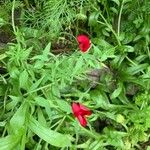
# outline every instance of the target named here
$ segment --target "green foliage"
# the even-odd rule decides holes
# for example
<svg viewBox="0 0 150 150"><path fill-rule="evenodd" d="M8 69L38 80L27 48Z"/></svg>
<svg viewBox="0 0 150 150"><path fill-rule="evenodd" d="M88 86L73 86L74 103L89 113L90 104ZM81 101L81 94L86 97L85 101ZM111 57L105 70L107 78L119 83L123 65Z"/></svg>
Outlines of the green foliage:
<svg viewBox="0 0 150 150"><path fill-rule="evenodd" d="M0 150L16 150L33 149L38 150L42 149L46 150L51 149L72 149L105 150L109 149L126 150L144 150L149 149L150 121L150 55L149 47L150 43L150 4L149 0L140 1L122 0L113 0L109 1L99 0L78 0L74 1L60 0L61 1L53 0L15 1L0 1L1 6L0 23L0 30L6 32L4 27L8 28L15 38L3 48L0 42L0 50L3 49L0 53ZM71 105L72 101L76 101L84 104L92 110L92 114L88 119L88 127L82 128L72 114ZM85 53L80 52L77 47L75 36L82 33L90 35L92 45L89 51ZM21 8L20 24L16 24L16 17L15 10ZM100 72L97 80L91 75L95 70ZM55 50L65 50L69 47L71 49L65 53L61 52L56 55Z"/></svg>
<svg viewBox="0 0 150 150"><path fill-rule="evenodd" d="M34 118L30 118L29 120L29 124L28 125L31 130L41 138L52 145L59 147L63 147L70 146L71 144L71 138L70 140L69 136L62 134L59 133L55 131L51 130L48 128L43 127L42 125L37 122Z"/></svg>

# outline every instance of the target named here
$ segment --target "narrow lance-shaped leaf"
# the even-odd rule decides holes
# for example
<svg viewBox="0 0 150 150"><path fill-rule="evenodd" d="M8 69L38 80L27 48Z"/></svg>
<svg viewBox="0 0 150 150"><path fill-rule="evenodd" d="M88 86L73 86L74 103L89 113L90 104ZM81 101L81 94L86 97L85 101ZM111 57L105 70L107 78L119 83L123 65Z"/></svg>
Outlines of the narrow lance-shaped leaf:
<svg viewBox="0 0 150 150"><path fill-rule="evenodd" d="M24 126L25 122L25 120L27 109L27 103L23 103L16 112L13 116L10 121L10 126L12 130L16 133L17 133L19 128L20 129Z"/></svg>
<svg viewBox="0 0 150 150"><path fill-rule="evenodd" d="M3 138L0 138L0 149L3 150L11 150L15 148L17 146L20 139L20 136L16 135L9 135L11 136L7 136Z"/></svg>
<svg viewBox="0 0 150 150"><path fill-rule="evenodd" d="M36 120L32 117L30 117L29 120L28 126L32 131L33 132L39 136L39 137L47 142L52 145L58 147L63 147L70 146L71 144L71 137L68 135L62 134L57 132L45 127L42 125Z"/></svg>

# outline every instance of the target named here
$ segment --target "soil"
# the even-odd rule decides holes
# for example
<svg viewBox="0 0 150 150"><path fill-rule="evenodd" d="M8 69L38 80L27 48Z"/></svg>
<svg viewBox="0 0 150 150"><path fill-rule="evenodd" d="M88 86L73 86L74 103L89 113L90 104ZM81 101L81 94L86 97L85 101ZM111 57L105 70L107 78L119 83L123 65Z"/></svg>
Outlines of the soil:
<svg viewBox="0 0 150 150"><path fill-rule="evenodd" d="M12 35L9 33L5 31L0 31L0 43L6 44L10 42L11 42L12 38Z"/></svg>

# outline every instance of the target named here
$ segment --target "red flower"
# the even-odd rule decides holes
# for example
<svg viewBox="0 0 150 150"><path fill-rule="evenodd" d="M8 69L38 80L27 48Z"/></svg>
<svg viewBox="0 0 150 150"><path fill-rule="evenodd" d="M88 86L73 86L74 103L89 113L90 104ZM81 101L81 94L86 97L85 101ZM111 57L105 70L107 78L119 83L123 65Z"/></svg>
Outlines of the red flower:
<svg viewBox="0 0 150 150"><path fill-rule="evenodd" d="M82 52L86 52L90 47L91 43L90 42L90 38L89 40L88 36L84 35L79 35L77 38L77 39L79 46L79 47Z"/></svg>
<svg viewBox="0 0 150 150"><path fill-rule="evenodd" d="M78 120L83 127L85 127L87 125L86 116L87 114L88 116L92 114L92 112L87 108L83 105L82 104L73 102L72 105L72 111L75 117L77 117Z"/></svg>

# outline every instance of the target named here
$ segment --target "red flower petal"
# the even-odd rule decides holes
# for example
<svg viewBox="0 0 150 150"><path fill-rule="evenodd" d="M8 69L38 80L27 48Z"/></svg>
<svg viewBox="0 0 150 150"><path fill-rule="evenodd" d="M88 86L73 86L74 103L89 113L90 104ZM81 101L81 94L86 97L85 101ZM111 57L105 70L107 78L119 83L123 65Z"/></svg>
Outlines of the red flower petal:
<svg viewBox="0 0 150 150"><path fill-rule="evenodd" d="M72 105L72 110L75 117L79 116L80 114L80 107L78 103L73 102Z"/></svg>
<svg viewBox="0 0 150 150"><path fill-rule="evenodd" d="M89 36L83 35L78 35L77 37L77 41L80 43L86 42L90 42L89 38L87 37Z"/></svg>
<svg viewBox="0 0 150 150"><path fill-rule="evenodd" d="M91 110L90 110L86 107L84 105L80 104L80 110L82 113L82 115L88 115L88 116L92 114Z"/></svg>
<svg viewBox="0 0 150 150"><path fill-rule="evenodd" d="M83 116L79 115L77 118L79 121L81 125L81 126L85 127L87 124L86 118Z"/></svg>
<svg viewBox="0 0 150 150"><path fill-rule="evenodd" d="M87 125L86 116L87 115L91 115L92 114L91 110L90 110L83 105L82 104L73 102L72 105L72 111L75 117L77 117L81 125L84 127Z"/></svg>
<svg viewBox="0 0 150 150"><path fill-rule="evenodd" d="M84 35L79 35L77 38L78 44L79 42L79 47L82 52L86 52L90 47L91 43L90 42L90 38L89 40L88 36Z"/></svg>

